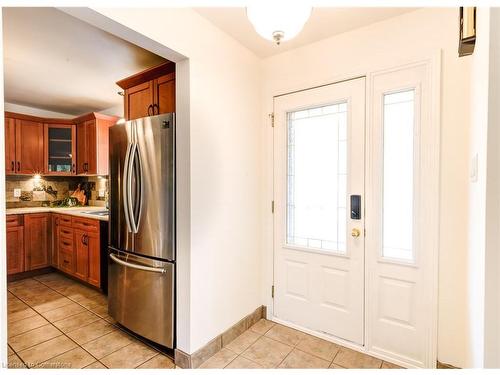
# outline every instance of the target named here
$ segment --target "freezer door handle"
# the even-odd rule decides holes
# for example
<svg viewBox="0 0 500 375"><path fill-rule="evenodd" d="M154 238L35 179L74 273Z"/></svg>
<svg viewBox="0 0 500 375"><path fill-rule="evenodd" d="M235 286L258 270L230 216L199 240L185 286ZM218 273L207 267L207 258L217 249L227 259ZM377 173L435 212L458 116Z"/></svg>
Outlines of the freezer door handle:
<svg viewBox="0 0 500 375"><path fill-rule="evenodd" d="M123 260L122 260L113 254L109 254L110 258L115 262L126 267L128 267L140 270L158 273L164 274L168 271L166 269L162 268L151 267L130 263Z"/></svg>

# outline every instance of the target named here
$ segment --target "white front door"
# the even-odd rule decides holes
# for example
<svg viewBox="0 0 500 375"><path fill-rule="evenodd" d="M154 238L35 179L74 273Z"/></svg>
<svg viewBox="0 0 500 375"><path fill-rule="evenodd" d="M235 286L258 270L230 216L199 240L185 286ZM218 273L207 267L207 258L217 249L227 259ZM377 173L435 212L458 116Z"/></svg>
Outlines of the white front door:
<svg viewBox="0 0 500 375"><path fill-rule="evenodd" d="M365 78L359 78L343 82L280 96L274 99L274 190L275 219L274 250L274 315L277 319L317 332L334 336L360 345L364 344L364 202L365 98Z"/></svg>

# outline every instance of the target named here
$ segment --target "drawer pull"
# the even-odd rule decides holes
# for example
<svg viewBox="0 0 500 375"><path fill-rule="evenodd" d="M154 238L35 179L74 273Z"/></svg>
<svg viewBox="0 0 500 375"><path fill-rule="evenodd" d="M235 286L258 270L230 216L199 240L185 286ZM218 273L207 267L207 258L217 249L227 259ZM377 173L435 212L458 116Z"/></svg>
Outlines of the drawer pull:
<svg viewBox="0 0 500 375"><path fill-rule="evenodd" d="M71 246L71 243L64 241L62 243L67 246Z"/></svg>

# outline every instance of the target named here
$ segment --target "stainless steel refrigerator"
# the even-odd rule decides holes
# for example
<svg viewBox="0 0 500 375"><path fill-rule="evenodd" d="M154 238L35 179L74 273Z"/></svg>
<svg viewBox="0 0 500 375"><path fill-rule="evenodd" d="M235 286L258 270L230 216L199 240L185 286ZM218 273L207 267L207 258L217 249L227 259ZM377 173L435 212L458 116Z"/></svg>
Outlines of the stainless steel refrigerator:
<svg viewBox="0 0 500 375"><path fill-rule="evenodd" d="M171 113L129 121L111 127L109 137L110 147L109 208L108 289L108 313L120 324L143 337L169 348L173 348L174 342L175 250L175 115Z"/></svg>

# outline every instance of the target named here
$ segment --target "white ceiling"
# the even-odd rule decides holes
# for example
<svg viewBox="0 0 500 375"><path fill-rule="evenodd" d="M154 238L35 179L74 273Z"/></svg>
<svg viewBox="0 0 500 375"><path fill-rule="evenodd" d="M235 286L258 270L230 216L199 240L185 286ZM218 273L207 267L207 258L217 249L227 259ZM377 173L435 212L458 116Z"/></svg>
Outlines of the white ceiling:
<svg viewBox="0 0 500 375"><path fill-rule="evenodd" d="M301 33L295 38L278 46L273 43L262 38L255 31L246 16L245 7L217 8L194 8L199 14L211 22L217 27L231 36L260 57L267 57L323 39L330 36L348 31L390 18L417 9L415 8L334 8L313 8L311 16L305 25Z"/></svg>
<svg viewBox="0 0 500 375"><path fill-rule="evenodd" d="M150 67L161 63L164 59L147 51L53 8L3 8L5 101L9 102L72 115L78 115L93 111L103 111L122 116L123 98L116 93L121 90L114 82Z"/></svg>

